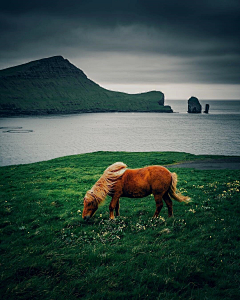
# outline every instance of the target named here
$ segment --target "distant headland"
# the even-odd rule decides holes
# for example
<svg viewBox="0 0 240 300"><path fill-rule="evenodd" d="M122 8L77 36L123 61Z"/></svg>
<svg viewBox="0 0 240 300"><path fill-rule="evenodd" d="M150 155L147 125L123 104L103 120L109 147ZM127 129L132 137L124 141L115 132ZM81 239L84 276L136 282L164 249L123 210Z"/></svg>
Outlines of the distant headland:
<svg viewBox="0 0 240 300"><path fill-rule="evenodd" d="M105 89L86 77L84 72L72 64L61 56L56 56L45 58L10 68L0 70L0 116L34 115L57 114L83 113L104 112L165 112L169 113L173 112L170 106L164 106L164 94L159 91L153 91L137 94L129 94L121 92L116 92Z"/></svg>

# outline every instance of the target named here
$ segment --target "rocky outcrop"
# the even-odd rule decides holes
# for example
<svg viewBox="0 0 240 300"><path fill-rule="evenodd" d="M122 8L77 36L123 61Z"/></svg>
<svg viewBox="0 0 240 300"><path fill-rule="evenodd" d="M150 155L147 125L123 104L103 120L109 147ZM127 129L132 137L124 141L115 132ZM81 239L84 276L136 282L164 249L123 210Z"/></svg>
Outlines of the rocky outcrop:
<svg viewBox="0 0 240 300"><path fill-rule="evenodd" d="M198 99L199 98L193 97L191 97L188 101L188 113L201 113L202 111L202 107Z"/></svg>
<svg viewBox="0 0 240 300"><path fill-rule="evenodd" d="M205 109L204 113L208 114L210 106L211 105L207 104L205 105Z"/></svg>

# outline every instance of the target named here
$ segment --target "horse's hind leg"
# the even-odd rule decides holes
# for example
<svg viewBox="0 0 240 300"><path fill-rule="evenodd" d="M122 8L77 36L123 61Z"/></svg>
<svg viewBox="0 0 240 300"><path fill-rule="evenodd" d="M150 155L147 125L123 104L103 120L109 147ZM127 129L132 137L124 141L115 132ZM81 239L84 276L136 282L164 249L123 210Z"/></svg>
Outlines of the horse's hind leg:
<svg viewBox="0 0 240 300"><path fill-rule="evenodd" d="M167 206L168 210L168 215L169 217L173 216L172 200L171 199L168 194L169 193L165 193L163 197L163 199L165 202Z"/></svg>
<svg viewBox="0 0 240 300"><path fill-rule="evenodd" d="M158 217L159 214L163 206L163 202L162 199L163 195L161 194L154 194L154 196L156 204L156 210L153 217L154 218Z"/></svg>

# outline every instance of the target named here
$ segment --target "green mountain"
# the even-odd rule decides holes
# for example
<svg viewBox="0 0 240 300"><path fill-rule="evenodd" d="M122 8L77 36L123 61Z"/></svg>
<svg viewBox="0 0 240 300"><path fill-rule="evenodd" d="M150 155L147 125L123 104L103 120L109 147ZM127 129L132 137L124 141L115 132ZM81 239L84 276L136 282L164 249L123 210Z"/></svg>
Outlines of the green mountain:
<svg viewBox="0 0 240 300"><path fill-rule="evenodd" d="M68 113L91 112L111 112L115 111L124 112L172 112L171 106L164 106L164 94L158 91L154 91L138 94L130 94L111 91L103 88L89 79L82 71L61 56L53 56L55 57L46 58L30 62L22 65L0 70L0 115L4 116L13 115L28 114L32 115L39 114L57 114Z"/></svg>

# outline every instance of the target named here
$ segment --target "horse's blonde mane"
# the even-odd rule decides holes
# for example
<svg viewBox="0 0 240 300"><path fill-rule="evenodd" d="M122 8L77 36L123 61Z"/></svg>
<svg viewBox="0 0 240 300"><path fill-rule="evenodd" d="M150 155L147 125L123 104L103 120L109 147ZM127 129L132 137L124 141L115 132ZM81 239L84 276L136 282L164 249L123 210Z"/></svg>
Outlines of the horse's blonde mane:
<svg viewBox="0 0 240 300"><path fill-rule="evenodd" d="M85 199L89 198L89 201L91 198L91 201L95 199L99 205L113 189L114 185L119 178L123 175L127 168L127 165L121 162L116 162L108 167L100 178L94 185L86 194Z"/></svg>

